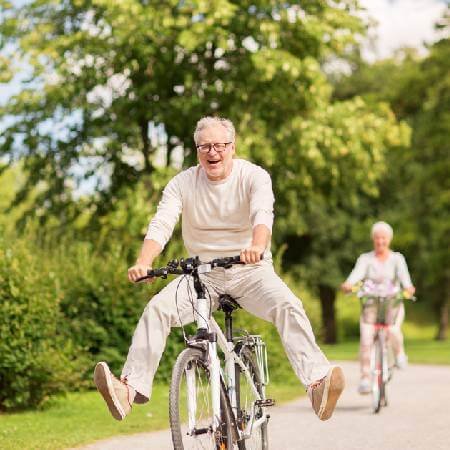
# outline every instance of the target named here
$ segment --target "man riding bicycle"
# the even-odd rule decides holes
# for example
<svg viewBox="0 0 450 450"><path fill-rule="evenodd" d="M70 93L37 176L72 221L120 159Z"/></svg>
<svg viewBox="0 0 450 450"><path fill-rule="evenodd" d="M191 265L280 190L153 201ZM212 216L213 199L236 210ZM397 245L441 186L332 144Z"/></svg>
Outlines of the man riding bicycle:
<svg viewBox="0 0 450 450"><path fill-rule="evenodd" d="M241 307L260 318L271 322L276 326L291 364L297 376L307 389L314 411L322 421L330 418L344 386L344 378L341 368L331 365L317 345L311 326L300 301L274 271L270 249L274 199L270 176L265 170L247 161L235 158L235 130L231 121L222 118L206 117L198 121L194 135L199 164L176 175L166 186L155 215L149 225L140 254L135 265L128 269L128 279L133 282L145 275L170 238L181 212L183 242L190 256L199 256L202 261L239 254L244 265L215 269L201 277L211 297L213 310L217 308L218 296L225 293L235 298ZM133 403L146 403L151 395L152 383L171 328L194 322L194 314L185 283L193 282L177 278L172 281L147 304L136 328L120 380L114 377L105 362L98 363L95 369L94 380L115 419L122 420L130 411Z"/></svg>

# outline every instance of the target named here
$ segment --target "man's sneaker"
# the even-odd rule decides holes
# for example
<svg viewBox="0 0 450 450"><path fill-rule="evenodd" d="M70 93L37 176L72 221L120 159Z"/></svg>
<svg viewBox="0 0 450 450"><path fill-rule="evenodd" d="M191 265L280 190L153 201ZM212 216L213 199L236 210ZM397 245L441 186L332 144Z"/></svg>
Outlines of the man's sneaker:
<svg viewBox="0 0 450 450"><path fill-rule="evenodd" d="M370 394L372 390L370 380L367 378L361 378L358 388L358 390L359 394L363 395Z"/></svg>
<svg viewBox="0 0 450 450"><path fill-rule="evenodd" d="M320 420L328 420L332 415L337 401L345 386L345 381L342 369L339 367L333 366L329 371L325 377L309 386L307 392L312 404L313 409Z"/></svg>
<svg viewBox="0 0 450 450"><path fill-rule="evenodd" d="M131 411L131 407L133 400L134 391L126 383L119 380L110 372L108 365L104 362L99 362L96 366L94 372L94 381L98 390L103 397L113 417L118 420L123 420L127 414Z"/></svg>
<svg viewBox="0 0 450 450"><path fill-rule="evenodd" d="M400 353L402 354L397 355L396 360L396 367L399 369L403 370L407 368L408 364L408 358L406 354L404 353Z"/></svg>

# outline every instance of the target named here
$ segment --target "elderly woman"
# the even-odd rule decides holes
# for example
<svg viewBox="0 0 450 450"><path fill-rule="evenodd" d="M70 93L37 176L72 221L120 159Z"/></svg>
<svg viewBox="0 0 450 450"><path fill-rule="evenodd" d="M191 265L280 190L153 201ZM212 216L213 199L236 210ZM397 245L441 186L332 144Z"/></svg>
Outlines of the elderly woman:
<svg viewBox="0 0 450 450"><path fill-rule="evenodd" d="M359 257L353 270L341 287L344 292L351 292L354 285L361 281L369 281L378 286L390 284L403 288L410 295L414 295L415 289L412 284L405 259L401 253L392 251L390 245L393 235L392 227L385 222L377 222L372 226L371 235L374 247L373 251L363 254ZM362 394L370 393L370 352L375 330L373 325L368 322L362 313L360 321L360 350L361 380L358 391ZM405 314L404 307L402 303L397 311L394 323L390 328L390 334L396 359L396 366L404 369L407 365L407 357L404 351L401 327Z"/></svg>

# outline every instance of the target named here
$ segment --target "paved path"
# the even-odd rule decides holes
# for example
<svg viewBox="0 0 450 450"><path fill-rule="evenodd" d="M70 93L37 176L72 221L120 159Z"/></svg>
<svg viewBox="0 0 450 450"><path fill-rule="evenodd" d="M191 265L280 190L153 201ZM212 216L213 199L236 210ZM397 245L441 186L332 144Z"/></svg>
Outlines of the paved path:
<svg viewBox="0 0 450 450"><path fill-rule="evenodd" d="M450 366L410 366L405 372L397 372L388 387L389 406L376 415L371 413L370 397L357 395L356 391L358 372L357 364L352 362L341 363L347 379L347 387L343 394L333 417L328 422L320 422L311 411L307 397L271 409L271 420L269 426L270 450L279 450L440 450L450 450ZM163 431L116 438L98 442L83 448L83 450L172 450L169 431Z"/></svg>

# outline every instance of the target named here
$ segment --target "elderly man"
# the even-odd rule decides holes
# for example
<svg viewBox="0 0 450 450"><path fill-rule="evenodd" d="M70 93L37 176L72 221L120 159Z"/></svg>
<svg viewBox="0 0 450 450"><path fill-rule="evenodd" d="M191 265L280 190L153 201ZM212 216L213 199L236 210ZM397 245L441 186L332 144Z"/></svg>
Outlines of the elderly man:
<svg viewBox="0 0 450 450"><path fill-rule="evenodd" d="M220 294L226 293L238 299L241 307L260 318L271 322L276 326L293 369L307 389L315 412L322 421L330 418L344 386L344 378L341 368L332 366L318 347L309 321L300 301L276 274L272 265L270 246L274 198L269 174L261 168L247 161L235 158L235 130L231 121L221 118L206 117L198 121L194 135L199 164L176 175L165 188L155 216L151 220L138 260L128 271L128 278L132 282L145 275L170 238L180 213L182 214L182 235L188 254L204 260L239 254L245 265L224 269L216 269L202 278L211 294L214 307ZM165 346L171 327L195 321L187 292L177 291L178 312L174 301L179 281L175 278L148 303L136 328L120 381L112 375L106 363L98 362L94 375L95 382L114 418L121 420L130 412L132 403L144 403L150 399L153 379Z"/></svg>

